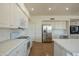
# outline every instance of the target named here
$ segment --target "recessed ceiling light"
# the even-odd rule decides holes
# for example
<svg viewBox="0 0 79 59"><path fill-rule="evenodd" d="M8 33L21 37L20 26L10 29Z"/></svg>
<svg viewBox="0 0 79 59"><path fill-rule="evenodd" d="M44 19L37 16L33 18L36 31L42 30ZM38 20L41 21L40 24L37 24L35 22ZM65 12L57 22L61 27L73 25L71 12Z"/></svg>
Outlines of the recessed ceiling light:
<svg viewBox="0 0 79 59"><path fill-rule="evenodd" d="M69 9L70 8L66 8L67 12Z"/></svg>
<svg viewBox="0 0 79 59"><path fill-rule="evenodd" d="M32 11L34 11L34 8L31 8Z"/></svg>
<svg viewBox="0 0 79 59"><path fill-rule="evenodd" d="M50 12L52 8L49 8L49 10Z"/></svg>

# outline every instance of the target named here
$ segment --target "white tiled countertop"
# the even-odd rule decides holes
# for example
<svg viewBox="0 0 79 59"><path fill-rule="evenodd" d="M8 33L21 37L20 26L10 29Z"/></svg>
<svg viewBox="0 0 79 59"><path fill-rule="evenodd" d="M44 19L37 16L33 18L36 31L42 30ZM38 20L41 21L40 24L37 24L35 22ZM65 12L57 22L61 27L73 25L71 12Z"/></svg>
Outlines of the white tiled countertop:
<svg viewBox="0 0 79 59"><path fill-rule="evenodd" d="M79 39L53 39L54 43L55 42L65 49L70 52L74 55L79 55Z"/></svg>
<svg viewBox="0 0 79 59"><path fill-rule="evenodd" d="M28 40L26 39L17 39L15 40L9 40L2 42L0 42L0 55L3 55L4 56L8 54L9 53L19 45L25 41L27 40L28 43Z"/></svg>

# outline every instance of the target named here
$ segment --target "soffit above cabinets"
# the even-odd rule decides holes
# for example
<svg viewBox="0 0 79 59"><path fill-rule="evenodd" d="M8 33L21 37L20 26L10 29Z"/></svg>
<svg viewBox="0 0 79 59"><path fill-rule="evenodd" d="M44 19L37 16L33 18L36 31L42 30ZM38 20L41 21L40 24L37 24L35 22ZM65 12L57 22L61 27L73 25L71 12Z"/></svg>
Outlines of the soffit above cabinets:
<svg viewBox="0 0 79 59"><path fill-rule="evenodd" d="M24 4L25 6L29 11L31 15L38 15L36 16L41 15L79 15L79 3L26 3ZM50 10L49 11L49 9L50 9Z"/></svg>

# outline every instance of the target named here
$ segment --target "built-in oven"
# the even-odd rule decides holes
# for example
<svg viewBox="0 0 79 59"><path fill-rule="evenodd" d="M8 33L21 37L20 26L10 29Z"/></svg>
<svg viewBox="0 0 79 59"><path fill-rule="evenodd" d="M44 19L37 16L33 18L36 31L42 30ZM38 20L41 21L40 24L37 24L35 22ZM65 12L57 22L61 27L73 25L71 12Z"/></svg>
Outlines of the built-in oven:
<svg viewBox="0 0 79 59"><path fill-rule="evenodd" d="M79 26L73 25L74 26L70 26L70 34L79 34Z"/></svg>

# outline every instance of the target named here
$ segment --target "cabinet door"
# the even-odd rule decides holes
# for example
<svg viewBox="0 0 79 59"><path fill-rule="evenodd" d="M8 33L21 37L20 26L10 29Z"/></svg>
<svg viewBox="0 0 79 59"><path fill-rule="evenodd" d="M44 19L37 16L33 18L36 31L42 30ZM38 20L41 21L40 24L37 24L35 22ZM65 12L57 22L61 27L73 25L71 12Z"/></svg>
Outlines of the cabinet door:
<svg viewBox="0 0 79 59"><path fill-rule="evenodd" d="M21 10L21 16L20 23L20 27L24 28L28 28L28 18Z"/></svg>
<svg viewBox="0 0 79 59"><path fill-rule="evenodd" d="M10 10L9 4L5 3L6 4L3 3L1 4L0 5L0 27L9 27L9 8Z"/></svg>
<svg viewBox="0 0 79 59"><path fill-rule="evenodd" d="M72 53L68 51L61 46L56 43L54 43L54 56L72 56Z"/></svg>
<svg viewBox="0 0 79 59"><path fill-rule="evenodd" d="M15 28L19 26L20 22L21 15L16 4L12 4L8 3L9 4L5 3L7 4L0 4L0 27L4 27Z"/></svg>
<svg viewBox="0 0 79 59"><path fill-rule="evenodd" d="M18 28L20 26L20 22L21 16L23 14L21 14L19 9L17 5L15 4L10 4L10 13L9 11L10 17L10 22L9 20L10 24L10 28Z"/></svg>
<svg viewBox="0 0 79 59"><path fill-rule="evenodd" d="M28 19L27 18L23 18L22 20L21 18L21 23L20 27L24 28L28 28Z"/></svg>
<svg viewBox="0 0 79 59"><path fill-rule="evenodd" d="M9 52L8 56L26 56L26 52L27 54L26 49L26 45L27 44L23 43L21 45L16 48L10 53Z"/></svg>
<svg viewBox="0 0 79 59"><path fill-rule="evenodd" d="M66 54L66 50L64 50L61 46L56 43L54 43L54 56L65 56Z"/></svg>
<svg viewBox="0 0 79 59"><path fill-rule="evenodd" d="M61 54L62 51L60 47L59 48L58 44L55 43L54 46L54 56L62 56L62 52Z"/></svg>
<svg viewBox="0 0 79 59"><path fill-rule="evenodd" d="M25 28L28 28L29 22L29 20L26 16L25 18Z"/></svg>

